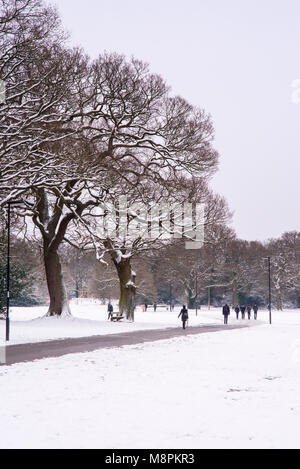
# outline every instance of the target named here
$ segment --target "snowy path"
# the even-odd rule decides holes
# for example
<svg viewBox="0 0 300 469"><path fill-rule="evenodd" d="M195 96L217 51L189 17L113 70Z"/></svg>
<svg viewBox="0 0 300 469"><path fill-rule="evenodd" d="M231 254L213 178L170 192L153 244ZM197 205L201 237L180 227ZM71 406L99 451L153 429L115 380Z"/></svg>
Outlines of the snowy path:
<svg viewBox="0 0 300 469"><path fill-rule="evenodd" d="M152 330L136 331L125 333L96 336L58 340L28 344L14 345L7 347L6 354L6 365L10 365L48 358L55 358L70 354L90 352L101 349L106 348L120 347L126 345L141 344L147 342L151 342L185 336L199 334L229 330L248 327L248 323L244 324L232 325L223 326L219 325L207 325L199 327L190 327L185 330L172 328Z"/></svg>
<svg viewBox="0 0 300 469"><path fill-rule="evenodd" d="M173 313L160 307L154 314L154 311L143 312L140 307L137 308L134 322L127 321L115 322L107 321L107 307L92 300L79 300L80 303L72 302L71 307L73 316L70 318L65 318L45 317L47 310L47 306L37 307L14 307L11 311L11 330L9 346L66 339L71 339L95 336L125 333L144 330L149 330L175 328L177 331L182 322L177 318L181 307L177 307ZM221 308L214 309L209 310L201 309L196 317L195 311L190 311L189 326L194 327L200 327L204 325L223 325L223 319ZM5 340L5 321L0 321L0 345L6 345ZM236 321L232 315L230 319L230 324L241 324L243 321Z"/></svg>

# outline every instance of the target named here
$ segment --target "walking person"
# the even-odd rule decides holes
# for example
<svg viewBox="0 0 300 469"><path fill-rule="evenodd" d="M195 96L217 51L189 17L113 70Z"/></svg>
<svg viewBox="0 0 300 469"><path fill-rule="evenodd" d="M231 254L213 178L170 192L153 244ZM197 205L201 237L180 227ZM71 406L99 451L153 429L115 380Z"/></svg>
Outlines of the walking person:
<svg viewBox="0 0 300 469"><path fill-rule="evenodd" d="M248 320L252 319L251 318L251 313L252 309L250 305L248 305L247 308Z"/></svg>
<svg viewBox="0 0 300 469"><path fill-rule="evenodd" d="M238 305L237 307L236 305L235 310L237 321L239 318L240 309Z"/></svg>
<svg viewBox="0 0 300 469"><path fill-rule="evenodd" d="M254 315L254 319L257 320L258 308L259 307L255 304L253 307Z"/></svg>
<svg viewBox="0 0 300 469"><path fill-rule="evenodd" d="M245 320L245 314L246 308L243 304L240 309L241 310L242 320Z"/></svg>
<svg viewBox="0 0 300 469"><path fill-rule="evenodd" d="M228 324L228 318L230 314L230 309L227 303L223 306L223 308L224 324Z"/></svg>
<svg viewBox="0 0 300 469"><path fill-rule="evenodd" d="M108 312L108 321L111 317L113 312L113 307L111 303L109 302L107 310Z"/></svg>
<svg viewBox="0 0 300 469"><path fill-rule="evenodd" d="M180 313L179 314L178 319L181 316L182 323L183 327L183 329L186 329L186 323L188 320L188 311L185 305L183 305L183 308L182 308Z"/></svg>

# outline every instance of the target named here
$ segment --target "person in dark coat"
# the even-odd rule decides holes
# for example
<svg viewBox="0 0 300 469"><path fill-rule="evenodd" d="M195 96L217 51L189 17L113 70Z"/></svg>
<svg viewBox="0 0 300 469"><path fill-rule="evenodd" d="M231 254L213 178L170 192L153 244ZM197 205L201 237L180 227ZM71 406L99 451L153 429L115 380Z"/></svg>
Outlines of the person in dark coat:
<svg viewBox="0 0 300 469"><path fill-rule="evenodd" d="M248 305L247 308L248 319L250 320L251 318L251 313L252 309L250 305Z"/></svg>
<svg viewBox="0 0 300 469"><path fill-rule="evenodd" d="M224 324L228 324L228 318L230 314L230 309L227 303L223 306L223 308Z"/></svg>
<svg viewBox="0 0 300 469"><path fill-rule="evenodd" d="M237 319L238 321L239 317L240 310L239 306L236 306L235 309L235 311Z"/></svg>
<svg viewBox="0 0 300 469"><path fill-rule="evenodd" d="M185 305L183 305L183 307L180 312L178 318L181 316L181 317L183 328L184 330L186 327L186 323L188 319L188 311Z"/></svg>
<svg viewBox="0 0 300 469"><path fill-rule="evenodd" d="M156 312L157 308L157 304L155 302L154 304L154 312Z"/></svg>
<svg viewBox="0 0 300 469"><path fill-rule="evenodd" d="M240 309L241 311L242 316L242 320L245 320L245 314L246 308L243 304Z"/></svg>
<svg viewBox="0 0 300 469"><path fill-rule="evenodd" d="M107 310L108 312L108 320L109 320L113 312L113 305L109 302Z"/></svg>
<svg viewBox="0 0 300 469"><path fill-rule="evenodd" d="M254 319L257 320L258 306L255 304L253 307L254 315Z"/></svg>

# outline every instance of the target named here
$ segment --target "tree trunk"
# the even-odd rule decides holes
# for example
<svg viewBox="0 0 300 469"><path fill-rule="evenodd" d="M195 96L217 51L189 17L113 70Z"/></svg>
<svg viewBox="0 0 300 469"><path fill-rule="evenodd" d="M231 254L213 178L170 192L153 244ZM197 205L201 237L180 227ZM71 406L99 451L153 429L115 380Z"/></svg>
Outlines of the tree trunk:
<svg viewBox="0 0 300 469"><path fill-rule="evenodd" d="M236 280L233 281L232 299L232 305L235 309L238 305L238 285Z"/></svg>
<svg viewBox="0 0 300 469"><path fill-rule="evenodd" d="M276 303L277 309L278 311L282 311L283 310L282 301L282 297L281 292L280 290L276 290Z"/></svg>
<svg viewBox="0 0 300 469"><path fill-rule="evenodd" d="M116 268L118 275L120 286L120 291L119 310L120 314L125 315L127 320L134 321L134 314L136 305L135 301L136 293L136 287L135 283L136 275L132 270L131 263L131 257L126 255L126 249L120 249L115 247L112 240L108 239L104 243L105 247L109 253L112 260Z"/></svg>
<svg viewBox="0 0 300 469"><path fill-rule="evenodd" d="M120 283L120 291L119 310L120 314L124 314L128 320L134 321L135 301L136 292L135 279L135 275L132 270L131 263L129 258L122 259L116 266Z"/></svg>
<svg viewBox="0 0 300 469"><path fill-rule="evenodd" d="M70 316L71 314L69 306L68 297L65 286L63 276L60 260L57 251L45 248L44 251L44 258L46 277L50 300L49 310L48 311L47 316Z"/></svg>
<svg viewBox="0 0 300 469"><path fill-rule="evenodd" d="M193 291L189 286L186 286L185 290L186 290L187 301L188 309L195 309L196 298L196 294Z"/></svg>

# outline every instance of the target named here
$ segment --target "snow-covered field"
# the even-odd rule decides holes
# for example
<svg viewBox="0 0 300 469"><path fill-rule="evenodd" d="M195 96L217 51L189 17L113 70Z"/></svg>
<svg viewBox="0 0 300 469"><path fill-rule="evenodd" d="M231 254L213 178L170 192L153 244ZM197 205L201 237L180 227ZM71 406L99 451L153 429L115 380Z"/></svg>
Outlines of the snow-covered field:
<svg viewBox="0 0 300 469"><path fill-rule="evenodd" d="M274 325L267 325L267 312L260 313L262 320L259 327L176 338L157 342L98 351L0 368L2 404L0 411L1 433L0 448L223 448L300 448L300 310L273 314ZM99 333L137 327L166 327L178 325L175 313L137 313L137 325L105 323L105 314L100 312ZM31 316L26 334L20 334L25 323L12 322L12 326L20 339L43 335ZM197 319L192 317L189 322L220 322L220 311L202 311ZM83 324L84 335L97 326ZM81 318L69 322L69 330L79 321L89 321ZM46 320L53 334L59 326L53 326ZM72 335L80 334L76 324ZM15 311L16 317L20 318L21 312ZM231 322L236 321L232 315Z"/></svg>

